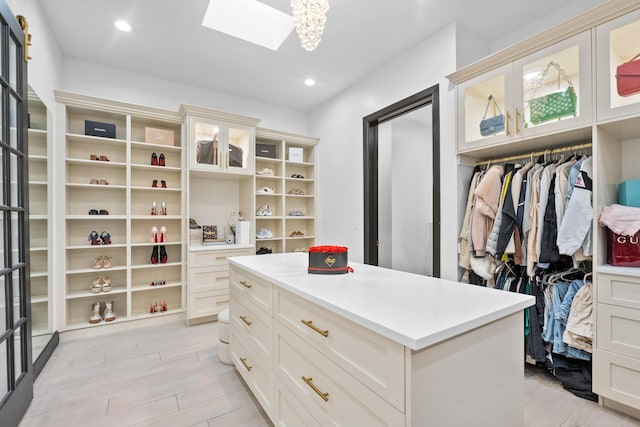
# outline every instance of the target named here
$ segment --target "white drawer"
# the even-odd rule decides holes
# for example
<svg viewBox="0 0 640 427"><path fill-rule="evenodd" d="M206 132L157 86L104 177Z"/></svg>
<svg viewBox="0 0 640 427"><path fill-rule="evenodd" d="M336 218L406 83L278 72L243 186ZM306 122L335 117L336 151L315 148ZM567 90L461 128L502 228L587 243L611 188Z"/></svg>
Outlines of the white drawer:
<svg viewBox="0 0 640 427"><path fill-rule="evenodd" d="M272 308L273 306L273 285L269 282L255 276L244 271L231 266L231 282L230 287L240 292L236 294L251 301L271 316L273 312Z"/></svg>
<svg viewBox="0 0 640 427"><path fill-rule="evenodd" d="M228 266L217 266L215 267L205 267L191 268L189 272L189 288L190 292L209 291L219 289L223 289L228 292L230 274L229 271Z"/></svg>
<svg viewBox="0 0 640 427"><path fill-rule="evenodd" d="M297 334L372 390L394 405L401 412L405 412L405 379L404 348L401 344L394 342L305 300L285 291L277 290L275 300L275 316L277 320Z"/></svg>
<svg viewBox="0 0 640 427"><path fill-rule="evenodd" d="M640 360L598 349L594 354L593 361L593 391L602 396L621 403L636 409L640 410Z"/></svg>
<svg viewBox="0 0 640 427"><path fill-rule="evenodd" d="M597 294L598 302L640 309L640 278L636 277L620 275L602 274L597 274Z"/></svg>
<svg viewBox="0 0 640 427"><path fill-rule="evenodd" d="M235 328L231 326L230 348L231 358L236 368L268 416L273 420L274 375L272 365L266 365L249 347Z"/></svg>
<svg viewBox="0 0 640 427"><path fill-rule="evenodd" d="M640 310L606 304L597 304L597 333L598 347L618 353L640 359Z"/></svg>
<svg viewBox="0 0 640 427"><path fill-rule="evenodd" d="M378 395L365 386L284 326L276 323L276 376L291 392L321 425L362 426L372 427L379 426L403 426L405 422L404 415Z"/></svg>
<svg viewBox="0 0 640 427"><path fill-rule="evenodd" d="M227 258L235 256L251 255L252 251L245 249L238 249L234 250L222 250L198 251L190 252L189 259L189 268L211 266L227 266L228 264Z"/></svg>
<svg viewBox="0 0 640 427"><path fill-rule="evenodd" d="M282 427L319 427L321 426L299 402L292 394L287 387L283 386L277 378L275 378L275 405L274 409L275 413L274 425Z"/></svg>
<svg viewBox="0 0 640 427"><path fill-rule="evenodd" d="M233 289L231 297L230 314L230 324L237 330L238 334L242 334L243 339L247 346L251 346L260 357L271 366L273 359L273 318L250 303L246 303L241 297L236 294L240 293L237 289Z"/></svg>
<svg viewBox="0 0 640 427"><path fill-rule="evenodd" d="M228 307L230 300L228 290L224 289L225 290L218 290L199 292L189 292L189 319L215 315L219 313L223 310Z"/></svg>

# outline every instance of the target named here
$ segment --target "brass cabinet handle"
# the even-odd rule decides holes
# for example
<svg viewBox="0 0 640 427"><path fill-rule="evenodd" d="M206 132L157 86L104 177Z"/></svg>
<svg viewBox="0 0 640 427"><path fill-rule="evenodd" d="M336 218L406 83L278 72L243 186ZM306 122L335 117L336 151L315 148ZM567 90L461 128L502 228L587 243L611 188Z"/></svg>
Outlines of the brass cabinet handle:
<svg viewBox="0 0 640 427"><path fill-rule="evenodd" d="M319 390L313 383L312 381L312 377L306 378L308 377L302 376L302 380L318 394L325 402L329 400L329 394L328 392L324 393Z"/></svg>
<svg viewBox="0 0 640 427"><path fill-rule="evenodd" d="M252 288L252 285L244 281L240 281L240 284L247 288Z"/></svg>
<svg viewBox="0 0 640 427"><path fill-rule="evenodd" d="M253 366L249 366L246 362L246 358L239 358L242 363L247 370L247 371L251 371L252 367Z"/></svg>
<svg viewBox="0 0 640 427"><path fill-rule="evenodd" d="M510 114L507 110L506 113L506 136L510 136L510 127L509 129Z"/></svg>
<svg viewBox="0 0 640 427"><path fill-rule="evenodd" d="M325 337L328 337L329 333L329 331L327 330L322 330L317 327L318 326L313 325L312 321L310 320L301 320L301 322L318 333Z"/></svg>
<svg viewBox="0 0 640 427"><path fill-rule="evenodd" d="M217 301L216 304L225 304L230 302L230 300L220 300L222 301Z"/></svg>
<svg viewBox="0 0 640 427"><path fill-rule="evenodd" d="M516 108L516 112L515 123L516 134L518 134L520 133L519 124L519 112L518 108Z"/></svg>
<svg viewBox="0 0 640 427"><path fill-rule="evenodd" d="M248 326L251 326L252 324L252 322L247 320L247 317L245 316L239 316L242 321Z"/></svg>

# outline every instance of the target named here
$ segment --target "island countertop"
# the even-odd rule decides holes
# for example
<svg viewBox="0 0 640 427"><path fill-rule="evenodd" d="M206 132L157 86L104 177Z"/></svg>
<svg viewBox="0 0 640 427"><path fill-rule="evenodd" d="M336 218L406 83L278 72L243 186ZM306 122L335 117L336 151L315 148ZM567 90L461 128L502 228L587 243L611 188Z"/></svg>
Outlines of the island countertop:
<svg viewBox="0 0 640 427"><path fill-rule="evenodd" d="M458 335L515 313L533 305L535 301L533 296L493 289L357 263L349 263L355 272L341 275L319 275L307 273L308 256L305 252L283 254L231 257L228 262L268 281L281 288L318 305L413 350L420 350Z"/></svg>

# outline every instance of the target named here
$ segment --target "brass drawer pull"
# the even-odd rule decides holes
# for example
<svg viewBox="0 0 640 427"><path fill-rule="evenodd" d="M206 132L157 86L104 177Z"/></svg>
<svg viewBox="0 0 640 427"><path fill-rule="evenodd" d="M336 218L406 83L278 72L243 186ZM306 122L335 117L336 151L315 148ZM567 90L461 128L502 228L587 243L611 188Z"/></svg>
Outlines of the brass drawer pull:
<svg viewBox="0 0 640 427"><path fill-rule="evenodd" d="M246 362L246 358L239 358L242 363L247 370L247 371L251 371L252 367L253 366L249 366Z"/></svg>
<svg viewBox="0 0 640 427"><path fill-rule="evenodd" d="M252 324L252 322L247 320L247 317L245 316L239 316L242 321L248 326L251 326Z"/></svg>
<svg viewBox="0 0 640 427"><path fill-rule="evenodd" d="M318 394L325 402L329 400L329 394L328 392L324 393L319 390L312 382L312 378L310 377L308 378L304 376L301 376L302 380Z"/></svg>
<svg viewBox="0 0 640 427"><path fill-rule="evenodd" d="M317 327L318 326L313 325L312 321L310 320L301 320L301 322L318 333L325 337L328 337L329 333L329 331L327 330L322 330Z"/></svg>
<svg viewBox="0 0 640 427"><path fill-rule="evenodd" d="M230 302L230 300L220 300L222 301L217 301L216 304L225 304Z"/></svg>
<svg viewBox="0 0 640 427"><path fill-rule="evenodd" d="M248 283L245 281L240 281L240 284L247 288L252 288L252 285Z"/></svg>

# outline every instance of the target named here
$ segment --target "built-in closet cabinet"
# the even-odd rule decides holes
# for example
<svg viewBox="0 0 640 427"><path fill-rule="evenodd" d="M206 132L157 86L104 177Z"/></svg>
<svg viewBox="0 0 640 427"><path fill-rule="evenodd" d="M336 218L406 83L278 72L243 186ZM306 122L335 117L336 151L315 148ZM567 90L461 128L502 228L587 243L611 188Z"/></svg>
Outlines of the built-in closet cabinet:
<svg viewBox="0 0 640 427"><path fill-rule="evenodd" d="M470 166L477 161L584 143L591 143L593 158L593 232L592 236L593 258L593 319L592 388L606 405L638 417L640 407L640 268L613 266L608 261L608 230L597 222L603 207L618 203L618 186L624 180L640 180L638 161L640 157L640 94L621 96L617 89L617 67L640 54L640 4L633 2L611 1L586 14L458 71L448 77L457 84L458 108L458 150L461 176L470 176ZM497 89L506 88L505 102L498 98L500 108L511 113L527 103L526 75L539 70L551 60L560 62L576 90L578 105L577 116L535 126L520 126L521 134L480 137L478 126L487 103L480 98L487 92L502 93ZM514 106L508 103L509 67L513 67ZM520 111L520 120L524 123L529 121L526 109ZM514 60L520 51L527 51L527 56ZM459 200L467 200L466 189L464 194L459 194ZM499 68L488 69L490 62ZM592 80L591 69L597 73ZM588 52L592 44L593 55ZM573 33L578 35L563 39Z"/></svg>
<svg viewBox="0 0 640 427"><path fill-rule="evenodd" d="M540 148L539 144L529 139L571 130L589 128L592 119L591 110L592 97L591 92L591 31L586 31L495 69L460 84L457 91L458 101L458 152L479 156L504 154L513 150L513 144L517 142L520 150L534 150ZM576 113L557 119L535 123L531 116L530 101L549 94L566 91L570 83L577 97ZM494 133L481 135L480 124L483 119L500 115L504 114L504 127Z"/></svg>
<svg viewBox="0 0 640 427"><path fill-rule="evenodd" d="M186 232L184 210L183 178L182 118L176 113L60 92L56 93L59 140L64 146L65 183L64 188L64 240L60 249L65 254L64 279L60 285L59 324L63 330L91 327L131 320L183 313L185 305L184 250ZM87 120L115 126L114 137L85 135L85 124ZM165 143L147 142L147 128L162 130L167 137ZM100 307L101 320L90 323L91 310L97 302ZM104 314L108 300L112 303L115 319L105 320Z"/></svg>
<svg viewBox="0 0 640 427"><path fill-rule="evenodd" d="M319 139L300 135L262 128L256 130L256 152L255 199L256 213L255 217L256 247L270 248L273 253L304 251L315 244L316 224L316 146ZM270 234L260 233L262 230L268 230Z"/></svg>
<svg viewBox="0 0 640 427"><path fill-rule="evenodd" d="M245 221L253 223L255 208L254 166L255 130L258 119L198 107L183 105L180 111L185 124L188 159L184 165L187 170L187 218L192 219L201 227L215 227L217 233L214 244L203 245L202 228L189 229L189 222L185 222L185 232L190 234L187 257L189 282L187 299L188 303L187 319L190 324L210 320L229 305L229 274L228 257L256 254L253 243L255 233L251 229L249 240L242 244L226 242L226 237L232 234L230 225L236 213Z"/></svg>

